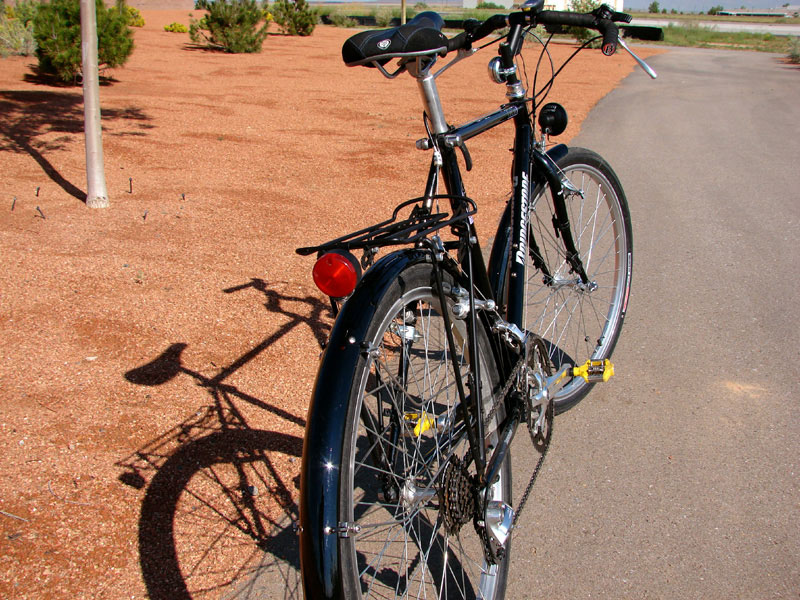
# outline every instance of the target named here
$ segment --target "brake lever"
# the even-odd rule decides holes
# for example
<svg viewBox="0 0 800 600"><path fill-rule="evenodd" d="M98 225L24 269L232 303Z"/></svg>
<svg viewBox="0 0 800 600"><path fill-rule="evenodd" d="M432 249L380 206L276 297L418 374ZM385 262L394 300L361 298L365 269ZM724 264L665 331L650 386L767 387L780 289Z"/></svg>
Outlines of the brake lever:
<svg viewBox="0 0 800 600"><path fill-rule="evenodd" d="M457 147L461 150L465 163L466 169L468 172L472 170L473 164L470 154L464 141L459 141Z"/></svg>
<svg viewBox="0 0 800 600"><path fill-rule="evenodd" d="M628 52L644 71L653 79L657 79L657 73L643 60L636 55L628 46L623 40L622 36L618 36L618 42L621 47Z"/></svg>

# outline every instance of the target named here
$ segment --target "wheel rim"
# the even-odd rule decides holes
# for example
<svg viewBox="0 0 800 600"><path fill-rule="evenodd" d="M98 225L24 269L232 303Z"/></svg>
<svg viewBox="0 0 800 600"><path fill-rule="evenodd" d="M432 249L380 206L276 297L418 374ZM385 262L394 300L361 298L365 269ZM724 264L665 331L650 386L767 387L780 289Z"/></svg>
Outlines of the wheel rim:
<svg viewBox="0 0 800 600"><path fill-rule="evenodd" d="M525 323L527 329L540 335L548 344L550 357L556 368L567 363L581 366L587 359L608 358L615 344L626 298L630 259L624 218L616 193L604 174L592 165L580 164L565 168L565 174L580 193L573 192L566 195L566 203L575 244L590 282L589 286L580 285L578 276L570 271L562 241L555 237L552 223L553 207L552 196L548 187L534 199L529 226L554 280L550 286L544 283L542 274L528 258L525 298ZM555 400L557 404L580 392L587 384L577 377L561 390Z"/></svg>
<svg viewBox="0 0 800 600"><path fill-rule="evenodd" d="M450 457L465 457L468 445L465 434L454 427L458 395L439 305L433 298L432 289L422 287L411 291L398 300L381 323L359 389L359 424L349 466L349 489L354 491L348 519L360 528L350 544L351 559L357 567L363 597L494 598L498 584L497 569L487 566L480 541L470 521L449 534L444 523L438 486ZM453 329L462 379L465 383L468 366L463 322L456 321ZM507 487L504 473L491 490L491 500L511 501L502 494ZM394 467L385 470L376 465L375 454L383 453ZM496 438L495 425L487 426L487 443ZM403 415L404 423L399 427L391 415Z"/></svg>

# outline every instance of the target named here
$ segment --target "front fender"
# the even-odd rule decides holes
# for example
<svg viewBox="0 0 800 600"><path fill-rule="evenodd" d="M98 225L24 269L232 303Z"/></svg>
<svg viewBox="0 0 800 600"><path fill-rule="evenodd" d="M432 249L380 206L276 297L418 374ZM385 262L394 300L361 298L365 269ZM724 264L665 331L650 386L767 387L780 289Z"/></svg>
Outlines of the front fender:
<svg viewBox="0 0 800 600"><path fill-rule="evenodd" d="M405 250L390 254L379 261L368 271L353 294L345 303L335 322L329 342L321 360L308 412L303 451L300 492L300 556L305 597L317 599L345 598L339 568L338 537L335 531L338 526L339 504L338 482L342 457L345 425L351 393L352 377L364 348L365 339L378 301L403 270L414 264L431 260L428 253L415 250Z"/></svg>

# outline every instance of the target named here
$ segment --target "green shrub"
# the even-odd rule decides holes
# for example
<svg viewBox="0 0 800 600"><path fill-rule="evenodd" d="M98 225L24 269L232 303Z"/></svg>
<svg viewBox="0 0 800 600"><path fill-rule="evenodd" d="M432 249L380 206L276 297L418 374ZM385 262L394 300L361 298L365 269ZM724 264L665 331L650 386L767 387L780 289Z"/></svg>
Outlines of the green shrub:
<svg viewBox="0 0 800 600"><path fill-rule="evenodd" d="M5 16L10 19L16 19L25 25L32 23L39 5L39 3L33 0L18 0L13 6L9 3L5 5Z"/></svg>
<svg viewBox="0 0 800 600"><path fill-rule="evenodd" d="M195 9L208 11L207 15L198 20L192 19L189 30L190 38L194 43L233 53L249 53L260 52L268 31L269 22L264 20L264 13L255 0L196 0Z"/></svg>
<svg viewBox="0 0 800 600"><path fill-rule="evenodd" d="M502 9L506 8L502 6L491 2L477 2L476 9L483 9L496 10Z"/></svg>
<svg viewBox="0 0 800 600"><path fill-rule="evenodd" d="M358 21L342 13L334 11L328 15L331 22L334 26L339 27L354 27L358 26Z"/></svg>
<svg viewBox="0 0 800 600"><path fill-rule="evenodd" d="M126 19L129 26L134 27L144 27L145 22L139 10L133 7L125 6L123 12L126 16Z"/></svg>
<svg viewBox="0 0 800 600"><path fill-rule="evenodd" d="M34 35L37 45L36 53L40 71L57 75L63 81L76 81L82 70L80 12L80 0L53 0L49 3L40 5L33 22L34 28ZM98 47L98 65L100 69L119 67L126 62L133 50L132 32L127 23L124 2L107 9L102 0L96 0Z"/></svg>
<svg viewBox="0 0 800 600"><path fill-rule="evenodd" d="M272 6L271 12L276 23L281 26L284 32L290 35L294 35L307 36L311 34L316 26L318 17L316 10L310 8L306 0L277 0Z"/></svg>
<svg viewBox="0 0 800 600"><path fill-rule="evenodd" d="M168 32L181 33L188 33L188 28L184 24L176 22L164 26L164 31Z"/></svg>
<svg viewBox="0 0 800 600"><path fill-rule="evenodd" d="M800 64L800 37L794 37L789 40L788 57L789 61L794 64Z"/></svg>
<svg viewBox="0 0 800 600"><path fill-rule="evenodd" d="M15 55L30 56L34 54L36 49L36 44L33 33L33 24L30 22L26 23L17 18L10 18L0 13L0 56L5 57L9 55Z"/></svg>
<svg viewBox="0 0 800 600"><path fill-rule="evenodd" d="M429 6L424 2L416 2L418 3L414 4L413 9L418 12L422 12L423 11L428 10Z"/></svg>
<svg viewBox="0 0 800 600"><path fill-rule="evenodd" d="M383 28L388 27L391 25L393 17L392 10L388 8L380 8L372 11L372 16L374 16L377 26Z"/></svg>

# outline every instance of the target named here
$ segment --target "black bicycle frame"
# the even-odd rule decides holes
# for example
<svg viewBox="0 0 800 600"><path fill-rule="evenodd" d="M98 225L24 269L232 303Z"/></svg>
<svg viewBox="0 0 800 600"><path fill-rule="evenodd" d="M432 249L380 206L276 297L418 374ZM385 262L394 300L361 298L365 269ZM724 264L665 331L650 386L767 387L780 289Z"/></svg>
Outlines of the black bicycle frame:
<svg viewBox="0 0 800 600"><path fill-rule="evenodd" d="M467 231L460 234L459 263L471 283L469 316L467 324L472 356L479 356L477 347L475 297L476 292L500 305L505 293L505 320L524 332L525 285L526 265L528 256L542 273L545 285L551 285L552 276L542 257L529 225L533 186L549 186L554 200L554 226L556 236L562 239L570 267L586 282L587 278L572 237L562 184L555 163L567 151L564 145L555 146L548 154L535 148L528 99L522 98L505 105L496 111L435 137L434 146L439 149L441 164L433 156L426 191L428 198L434 194L439 174L439 163L454 215L463 209L458 200L466 196L455 149L462 148L467 140L513 118L515 125L515 141L513 150L510 247L502 249L502 256L491 257L501 263L490 265L494 278L487 271L473 219L467 222ZM484 481L487 464L486 451L482 443L484 428L482 413L476 401L470 407L463 390L459 388L459 395L476 426L467 428L478 477ZM501 434L503 442L496 448L489 462L491 472L503 461L521 416L515 406L507 406L507 418ZM494 349L502 381L507 381L521 353L512 351L501 342L494 340ZM481 376L477 361L472 361L469 384L471 398L478 400ZM445 310L444 318L449 331L449 317ZM439 281L439 296L444 294Z"/></svg>
<svg viewBox="0 0 800 600"><path fill-rule="evenodd" d="M575 250L556 161L567 151L561 144L544 153L534 143L529 101L513 73L507 81L511 100L496 111L455 128L447 128L439 108L437 131L428 135L434 152L424 196L400 205L391 220L315 247L298 249L298 253L306 255L338 248L371 252L380 247L412 243L416 248L387 255L366 272L363 282L365 293L354 292L336 319L315 386L303 452L301 515L316 515L303 520L301 531L301 558L305 590L322 598L344 597L339 568L338 538L350 535L350 524L339 522L338 472L343 460L341 433L345 427L351 382L341 374L353 372L366 351L366 331L375 309L373 298L380 295L411 265L433 262L437 281L434 292L439 296L451 356L456 356L447 305L441 274L452 266L445 266L444 249L458 248L458 262L469 292L469 314L466 322L470 356L480 357L478 328L486 328L502 382L507 384L525 348L512 348L498 335L491 334L493 314L476 310L476 299L494 300L506 322L524 332L525 271L528 255L543 274L546 286L553 279L540 255L528 223L532 192L542 186L550 187L554 200L556 234L562 238L571 267L585 280L585 273ZM456 149L465 151L465 141L513 118L515 125L512 177L510 235L499 231L487 270L472 217L476 204L466 196ZM481 485L488 486L492 477L506 457L515 431L522 418L519 402L508 402L505 419L498 434L499 443L487 461L484 439L482 402L481 391L479 360L471 360L468 380L469 394L458 384L461 413ZM500 45L500 55L509 70L521 42L521 25L513 23L508 43ZM458 242L444 244L435 236L439 229L449 226L456 231ZM452 212L451 216L431 212L433 202L449 198ZM393 222L400 208L418 203L409 220ZM447 197L435 194L440 176L448 192ZM374 457L377 462L389 463L391 458L379 453ZM435 85L429 77L425 85L435 94ZM415 77L422 77L420 60ZM419 213L427 213L427 218L415 219Z"/></svg>

